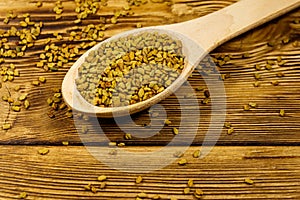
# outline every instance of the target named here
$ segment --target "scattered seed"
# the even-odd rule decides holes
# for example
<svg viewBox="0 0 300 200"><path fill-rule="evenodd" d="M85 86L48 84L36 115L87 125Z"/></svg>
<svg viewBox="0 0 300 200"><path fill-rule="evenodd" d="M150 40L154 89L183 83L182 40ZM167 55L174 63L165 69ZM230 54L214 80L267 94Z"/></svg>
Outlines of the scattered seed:
<svg viewBox="0 0 300 200"><path fill-rule="evenodd" d="M204 195L204 192L200 189L196 189L194 193L194 196L199 199L203 197L202 196Z"/></svg>
<svg viewBox="0 0 300 200"><path fill-rule="evenodd" d="M249 178L245 178L244 181L245 183L249 185L253 185L254 183L254 181L253 180Z"/></svg>
<svg viewBox="0 0 300 200"><path fill-rule="evenodd" d="M183 152L179 151L175 151L177 152L174 152L173 156L177 158L180 158L184 155Z"/></svg>
<svg viewBox="0 0 300 200"><path fill-rule="evenodd" d="M104 189L106 187L106 183L104 182L103 181L100 185L100 189Z"/></svg>
<svg viewBox="0 0 300 200"><path fill-rule="evenodd" d="M19 198L22 199L26 199L28 195L27 194L26 192L22 192L19 194Z"/></svg>
<svg viewBox="0 0 300 200"><path fill-rule="evenodd" d="M200 150L196 150L195 152L194 150L193 157L195 158L199 158L201 153L201 151Z"/></svg>
<svg viewBox="0 0 300 200"><path fill-rule="evenodd" d="M24 108L27 109L30 107L30 104L28 100L25 100L24 103Z"/></svg>
<svg viewBox="0 0 300 200"><path fill-rule="evenodd" d="M124 147L125 145L125 143L121 142L122 143L118 143L117 146L120 147Z"/></svg>
<svg viewBox="0 0 300 200"><path fill-rule="evenodd" d="M244 105L243 107L244 111L249 111L250 110L250 106L248 105Z"/></svg>
<svg viewBox="0 0 300 200"><path fill-rule="evenodd" d="M257 103L251 102L249 102L249 106L253 108L256 108L257 107Z"/></svg>
<svg viewBox="0 0 300 200"><path fill-rule="evenodd" d="M132 139L132 135L130 133L126 133L124 137L126 140L131 140Z"/></svg>
<svg viewBox="0 0 300 200"><path fill-rule="evenodd" d="M194 183L194 180L193 179L189 179L187 185L189 187L193 187Z"/></svg>
<svg viewBox="0 0 300 200"><path fill-rule="evenodd" d="M40 155L44 155L48 154L50 150L48 148L45 148L38 150L38 152Z"/></svg>
<svg viewBox="0 0 300 200"><path fill-rule="evenodd" d="M255 87L259 87L260 85L261 84L257 81L253 83L254 88Z"/></svg>
<svg viewBox="0 0 300 200"><path fill-rule="evenodd" d="M144 179L140 176L137 177L135 182L138 184L142 182L143 180Z"/></svg>
<svg viewBox="0 0 300 200"><path fill-rule="evenodd" d="M41 77L38 78L39 82L44 83L46 82L46 78L41 76Z"/></svg>
<svg viewBox="0 0 300 200"><path fill-rule="evenodd" d="M141 23L137 23L136 26L137 28L141 28L142 26L142 24Z"/></svg>
<svg viewBox="0 0 300 200"><path fill-rule="evenodd" d="M21 111L21 107L19 106L11 106L11 110L15 112L20 112Z"/></svg>
<svg viewBox="0 0 300 200"><path fill-rule="evenodd" d="M225 122L224 125L225 128L231 128L231 123L229 122Z"/></svg>
<svg viewBox="0 0 300 200"><path fill-rule="evenodd" d="M182 166L187 164L187 160L184 158L180 159L180 161L179 159L178 164Z"/></svg>
<svg viewBox="0 0 300 200"><path fill-rule="evenodd" d="M164 124L168 126L172 124L172 122L168 119L167 118L164 122Z"/></svg>
<svg viewBox="0 0 300 200"><path fill-rule="evenodd" d="M36 7L40 7L44 4L40 1L39 1L38 2L37 1L35 5Z"/></svg>
<svg viewBox="0 0 300 200"><path fill-rule="evenodd" d="M230 135L232 135L234 131L234 128L231 128L227 130L227 134Z"/></svg>
<svg viewBox="0 0 300 200"><path fill-rule="evenodd" d="M279 111L279 115L282 117L286 116L285 115L285 111L286 110L282 109Z"/></svg>
<svg viewBox="0 0 300 200"><path fill-rule="evenodd" d="M90 192L97 193L97 188L95 186L91 186L90 190L92 191Z"/></svg>
<svg viewBox="0 0 300 200"><path fill-rule="evenodd" d="M40 82L38 81L32 81L32 85L37 86L41 85L40 84Z"/></svg>
<svg viewBox="0 0 300 200"><path fill-rule="evenodd" d="M189 194L190 192L190 188L184 188L183 193L185 194Z"/></svg>
<svg viewBox="0 0 300 200"><path fill-rule="evenodd" d="M172 131L174 135L178 135L179 134L179 130L177 128L173 128Z"/></svg>
<svg viewBox="0 0 300 200"><path fill-rule="evenodd" d="M197 88L196 86L196 91L202 91L206 88L205 87L199 86Z"/></svg>
<svg viewBox="0 0 300 200"><path fill-rule="evenodd" d="M2 125L2 129L4 130L8 130L11 129L12 125L11 127L11 124L6 123Z"/></svg>
<svg viewBox="0 0 300 200"><path fill-rule="evenodd" d="M262 76L258 73L255 73L254 76L256 80L259 80L261 77Z"/></svg>
<svg viewBox="0 0 300 200"><path fill-rule="evenodd" d="M137 197L142 198L147 198L148 196L146 193L142 192L138 194L137 193Z"/></svg>
<svg viewBox="0 0 300 200"><path fill-rule="evenodd" d="M99 182L100 180L101 182L107 180L107 177L105 175L101 175L97 178Z"/></svg>
<svg viewBox="0 0 300 200"><path fill-rule="evenodd" d="M68 141L64 141L61 143L65 146L68 146L69 144L69 142Z"/></svg>
<svg viewBox="0 0 300 200"><path fill-rule="evenodd" d="M272 85L277 86L279 85L279 81L275 80L276 81L271 81L271 83Z"/></svg>

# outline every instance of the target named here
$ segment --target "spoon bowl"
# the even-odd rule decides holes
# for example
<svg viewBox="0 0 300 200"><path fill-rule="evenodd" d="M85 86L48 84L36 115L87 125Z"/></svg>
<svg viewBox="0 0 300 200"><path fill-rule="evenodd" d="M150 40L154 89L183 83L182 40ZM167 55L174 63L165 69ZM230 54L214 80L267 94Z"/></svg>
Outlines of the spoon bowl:
<svg viewBox="0 0 300 200"><path fill-rule="evenodd" d="M116 35L94 46L80 57L69 70L64 79L62 85L62 92L65 102L73 109L80 112L93 115L97 114L97 117L106 118L117 117L132 114L143 110L150 107L166 98L179 88L187 79L193 71L195 67L207 53L226 41L249 30L293 9L300 5L300 0L279 0L275 1L263 0L240 0L239 2L213 13L200 18L181 23L169 25L136 29ZM77 89L75 81L78 76L78 69L82 64L91 51L97 50L104 43L119 39L127 36L141 33L144 32L154 32L166 34L175 40L181 41L182 45L182 53L185 58L185 64L184 68L177 79L168 87L163 91L148 99L128 106L112 107L101 107L95 106L85 100L81 95Z"/></svg>

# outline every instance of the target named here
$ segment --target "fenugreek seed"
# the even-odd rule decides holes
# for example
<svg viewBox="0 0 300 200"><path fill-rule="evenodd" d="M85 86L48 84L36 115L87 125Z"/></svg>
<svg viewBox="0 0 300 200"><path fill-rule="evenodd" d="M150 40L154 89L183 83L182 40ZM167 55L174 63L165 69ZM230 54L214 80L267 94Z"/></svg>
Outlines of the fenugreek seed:
<svg viewBox="0 0 300 200"><path fill-rule="evenodd" d="M142 26L142 24L141 23L137 23L136 26L137 28L141 28Z"/></svg>
<svg viewBox="0 0 300 200"><path fill-rule="evenodd" d="M46 82L46 78L41 76L41 77L38 78L38 79L41 83L45 83Z"/></svg>
<svg viewBox="0 0 300 200"><path fill-rule="evenodd" d="M194 196L199 199L203 197L202 196L204 195L204 192L200 189L196 189L194 193Z"/></svg>
<svg viewBox="0 0 300 200"><path fill-rule="evenodd" d="M37 7L41 7L42 6L42 2L41 1L37 1L39 2L36 2L35 6Z"/></svg>
<svg viewBox="0 0 300 200"><path fill-rule="evenodd" d="M126 133L124 137L126 140L131 140L132 139L132 135L130 133Z"/></svg>
<svg viewBox="0 0 300 200"><path fill-rule="evenodd" d="M231 128L227 130L227 134L230 135L232 135L234 131L234 128Z"/></svg>
<svg viewBox="0 0 300 200"><path fill-rule="evenodd" d="M91 184L89 182L89 184L84 186L84 189L88 191L92 190L91 189Z"/></svg>
<svg viewBox="0 0 300 200"><path fill-rule="evenodd" d="M187 164L187 159L183 158L179 160L178 163L179 165L183 165L182 166Z"/></svg>
<svg viewBox="0 0 300 200"><path fill-rule="evenodd" d="M259 87L260 85L261 84L257 81L253 83L254 88L255 87Z"/></svg>
<svg viewBox="0 0 300 200"><path fill-rule="evenodd" d="M69 144L69 142L68 141L64 141L61 143L65 146L68 146Z"/></svg>
<svg viewBox="0 0 300 200"><path fill-rule="evenodd" d="M267 70L271 70L272 69L272 65L268 64L267 63L265 67Z"/></svg>
<svg viewBox="0 0 300 200"><path fill-rule="evenodd" d="M21 88L21 86L17 85L19 86L15 86L14 89L17 93ZM1 86L1 82L0 84ZM1 88L1 87L0 86L0 88Z"/></svg>
<svg viewBox="0 0 300 200"><path fill-rule="evenodd" d="M146 193L142 192L138 194L137 193L137 197L142 198L147 198L148 196Z"/></svg>
<svg viewBox="0 0 300 200"><path fill-rule="evenodd" d="M253 108L256 108L257 107L257 103L253 102L249 102L249 104L248 105Z"/></svg>
<svg viewBox="0 0 300 200"><path fill-rule="evenodd" d="M279 111L279 115L282 117L286 116L285 115L285 111L286 110L282 109Z"/></svg>
<svg viewBox="0 0 300 200"><path fill-rule="evenodd" d="M2 125L2 129L5 130L11 129L11 124L6 123Z"/></svg>
<svg viewBox="0 0 300 200"><path fill-rule="evenodd" d="M272 85L277 86L279 85L279 81L275 80L276 81L271 81L271 83Z"/></svg>
<svg viewBox="0 0 300 200"><path fill-rule="evenodd" d="M231 128L231 123L229 122L225 122L224 125L225 128Z"/></svg>
<svg viewBox="0 0 300 200"><path fill-rule="evenodd" d="M38 81L32 81L32 85L37 86L41 85L40 84L40 82Z"/></svg>
<svg viewBox="0 0 300 200"><path fill-rule="evenodd" d="M207 99L208 98L210 97L210 93L209 90L204 90L204 95Z"/></svg>
<svg viewBox="0 0 300 200"><path fill-rule="evenodd" d="M25 100L24 103L24 108L27 109L30 107L30 104L28 100Z"/></svg>
<svg viewBox="0 0 300 200"><path fill-rule="evenodd" d="M277 77L284 77L284 73L283 72L279 72L275 75L277 75Z"/></svg>
<svg viewBox="0 0 300 200"><path fill-rule="evenodd" d="M19 106L11 106L11 110L15 112L20 112L21 111L21 107Z"/></svg>
<svg viewBox="0 0 300 200"><path fill-rule="evenodd" d="M156 194L157 195L152 196L152 199L154 200L158 200L162 198L160 196Z"/></svg>
<svg viewBox="0 0 300 200"><path fill-rule="evenodd" d="M116 145L119 147L124 147L125 145L125 143L121 143L123 142L119 143Z"/></svg>
<svg viewBox="0 0 300 200"><path fill-rule="evenodd" d="M49 153L51 151L47 148L42 148L44 149L39 149L38 152L40 155L45 155Z"/></svg>
<svg viewBox="0 0 300 200"><path fill-rule="evenodd" d="M28 195L27 194L26 192L22 192L19 194L19 198L22 199L26 199Z"/></svg>
<svg viewBox="0 0 300 200"><path fill-rule="evenodd" d="M105 175L101 175L97 178L99 182L100 180L101 182L107 180L107 177Z"/></svg>
<svg viewBox="0 0 300 200"><path fill-rule="evenodd" d="M143 180L144 179L140 176L137 177L135 182L138 184L142 182Z"/></svg>
<svg viewBox="0 0 300 200"><path fill-rule="evenodd" d="M250 106L248 105L244 105L243 107L244 111L249 111L250 110Z"/></svg>
<svg viewBox="0 0 300 200"><path fill-rule="evenodd" d="M172 124L172 122L168 119L167 118L164 122L164 124L168 126Z"/></svg>
<svg viewBox="0 0 300 200"><path fill-rule="evenodd" d="M199 86L200 87L196 87L196 91L202 91L206 88L205 87Z"/></svg>
<svg viewBox="0 0 300 200"><path fill-rule="evenodd" d="M87 126L85 125L84 124L81 128L81 133L86 134L89 130Z"/></svg>
<svg viewBox="0 0 300 200"><path fill-rule="evenodd" d="M178 135L179 134L179 130L177 128L173 128L172 131L174 135Z"/></svg>
<svg viewBox="0 0 300 200"><path fill-rule="evenodd" d="M193 157L195 158L199 158L201 153L201 151L199 150L197 150L193 152Z"/></svg>
<svg viewBox="0 0 300 200"><path fill-rule="evenodd" d="M245 183L249 185L253 185L254 183L254 181L253 180L249 178L245 178L244 181Z"/></svg>
<svg viewBox="0 0 300 200"><path fill-rule="evenodd" d="M91 190L90 188L91 192L96 193L97 193L97 188L95 186L91 186Z"/></svg>
<svg viewBox="0 0 300 200"><path fill-rule="evenodd" d="M256 71L257 70L261 70L262 69L261 65L257 64L255 66Z"/></svg>
<svg viewBox="0 0 300 200"><path fill-rule="evenodd" d="M100 185L100 189L104 189L106 187L106 183L104 182L103 181Z"/></svg>
<svg viewBox="0 0 300 200"><path fill-rule="evenodd" d="M190 188L184 188L183 193L185 194L189 194L190 192Z"/></svg>
<svg viewBox="0 0 300 200"><path fill-rule="evenodd" d="M194 180L193 179L189 179L187 184L189 188L190 187L193 187L194 183Z"/></svg>
<svg viewBox="0 0 300 200"><path fill-rule="evenodd" d="M261 77L262 76L258 73L255 73L254 76L256 80L259 80Z"/></svg>
<svg viewBox="0 0 300 200"><path fill-rule="evenodd" d="M180 158L184 155L183 152L179 151L175 151L177 152L174 152L173 156L177 158Z"/></svg>

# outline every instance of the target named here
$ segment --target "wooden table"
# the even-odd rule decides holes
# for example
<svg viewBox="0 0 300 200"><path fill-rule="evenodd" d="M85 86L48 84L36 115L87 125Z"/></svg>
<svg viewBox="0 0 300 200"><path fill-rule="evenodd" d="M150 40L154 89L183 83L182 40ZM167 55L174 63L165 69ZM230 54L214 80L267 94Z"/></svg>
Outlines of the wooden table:
<svg viewBox="0 0 300 200"><path fill-rule="evenodd" d="M65 43L69 45L79 45L83 42L90 43L88 40L69 41L70 33L90 24L100 24L100 16L107 19L104 39L123 31L136 28L137 23L146 26L166 24L182 21L205 15L234 3L234 0L207 0L199 1L175 0L163 3L148 2L139 6L132 6L131 15L121 16L116 24L111 23L110 18L118 11L124 10L127 1L108 0L106 7L104 1L96 14L91 14L79 24L75 24L76 17L74 1L62 0L63 12L60 19L56 20L56 15L53 11L56 2L52 0L43 1L42 7L37 7L35 0L1 1L0 28L4 32L14 26L21 30L19 22L24 20L23 14L29 13L31 22L43 22L41 33L34 42L34 46L26 49L25 55L15 58L5 57L1 67L9 66L12 62L21 74L12 81L2 81L1 96L8 95L15 99L22 94L28 94L29 108L16 112L10 110L10 104L1 100L0 124L11 123L13 128L6 130L0 129L0 199L18 199L22 193L28 199L135 199L139 193L144 192L150 199L159 194L162 199L195 199L193 194L196 189L200 189L204 192L203 199L300 199L300 108L300 70L300 9L295 10L277 19L228 42L212 52L211 56L219 61L218 70L225 76L224 85L226 93L226 111L225 121L231 123L234 131L231 135L227 134L227 128L223 128L215 146L209 154L203 158L193 158L192 154L201 147L213 116L211 103L201 104L204 97L203 91L196 91L201 114L201 119L198 125L188 123L183 125L187 131L179 133L186 139L193 137L192 129L198 127L193 143L181 158L177 158L167 166L148 173L134 172L134 170L156 165L157 161L163 161L170 157L151 157L148 163L141 159L127 165L125 159L123 169L118 171L105 162L116 162L116 155L106 154L104 162L94 157L88 150L93 146L100 146L98 150L107 149L107 140L98 139L100 124L104 133L112 142L125 143L125 147L117 150L127 151L139 154L158 151L173 139L172 128L179 127L181 119L194 119L194 114L180 115L180 106L174 95L161 102L173 124L161 128L162 116L157 116L150 125L148 110L132 116L133 121L137 124L134 128L141 129L145 123L153 130L158 129L159 133L149 138L140 138L124 139L124 134L113 119L101 119L95 123L88 120L78 119L78 114L74 114L74 118L66 117L67 109L55 111L47 104L47 99L54 94L53 88L60 88L64 76L74 61L71 60L54 72L35 66L40 60L40 54L45 52L46 38L52 38L50 43L60 47ZM205 86L204 77L196 71L189 81L193 88ZM10 11L18 16L7 24L2 22ZM10 49L15 48L19 37L9 37ZM46 82L37 86L32 85L32 81L38 80L40 76L46 77ZM101 182L96 179L101 175L107 176L105 188L100 189ZM189 179L193 179L194 183L188 194L183 194ZM242 108L250 102L257 103L257 107L246 111ZM259 87L253 87L255 72L260 74ZM220 62L222 54L232 58L225 64ZM97 193L84 189L90 184L97 188ZM184 87L178 93L178 98L185 98ZM45 148L50 151L45 155L41 155L38 151ZM184 157L188 163L182 166L177 163ZM272 69L264 69L265 64L271 60ZM143 182L135 183L137 176L143 176ZM81 48L75 59L87 50ZM57 33L63 36L61 40L52 34ZM254 69L257 64L263 66L262 70ZM285 115L281 117L278 112L283 108ZM82 138L91 140L83 145ZM246 183L245 179L253 180L253 184ZM122 125L127 126L130 122L124 120ZM13 90L18 85L22 88L18 91ZM172 154L174 147L169 147L168 151ZM214 142L213 138L208 138L208 142ZM31 25L23 28L30 30ZM3 49L5 43L2 36ZM49 112L55 116L49 117ZM133 172L123 172L131 169Z"/></svg>

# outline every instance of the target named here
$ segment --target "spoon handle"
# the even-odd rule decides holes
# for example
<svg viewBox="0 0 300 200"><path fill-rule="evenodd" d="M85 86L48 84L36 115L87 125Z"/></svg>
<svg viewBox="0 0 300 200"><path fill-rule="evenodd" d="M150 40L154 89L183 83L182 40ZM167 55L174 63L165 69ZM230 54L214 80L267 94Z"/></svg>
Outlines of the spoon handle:
<svg viewBox="0 0 300 200"><path fill-rule="evenodd" d="M299 6L300 4L300 0L240 0L240 1L211 14L192 20L186 22L164 26L165 29L178 32L192 39L200 45L204 50L209 52L221 44L233 38L234 37L260 25L277 17Z"/></svg>

